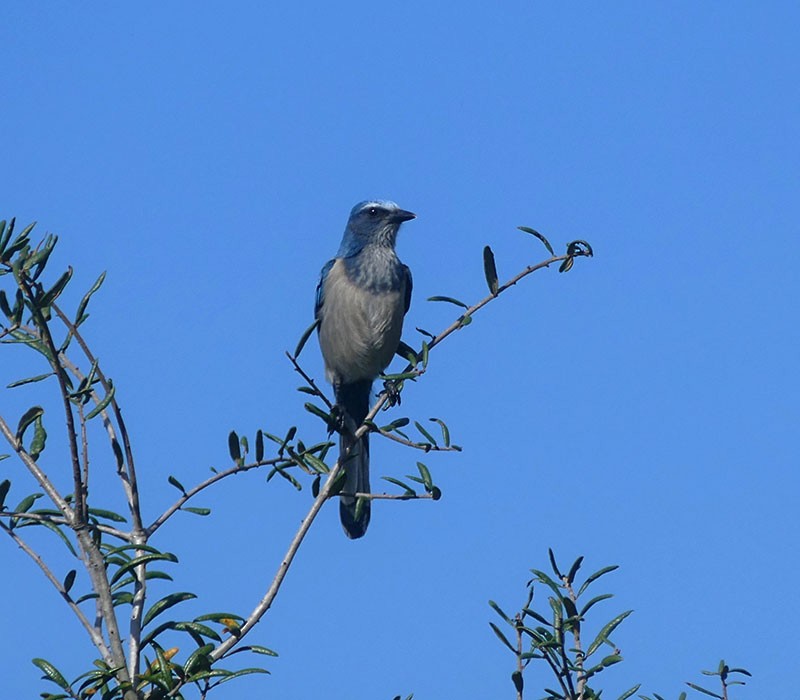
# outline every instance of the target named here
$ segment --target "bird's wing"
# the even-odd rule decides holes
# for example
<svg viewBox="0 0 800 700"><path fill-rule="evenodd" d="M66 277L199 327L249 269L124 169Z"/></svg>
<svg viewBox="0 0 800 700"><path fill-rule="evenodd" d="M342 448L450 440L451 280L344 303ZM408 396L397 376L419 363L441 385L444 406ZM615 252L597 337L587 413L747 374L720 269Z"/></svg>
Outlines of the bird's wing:
<svg viewBox="0 0 800 700"><path fill-rule="evenodd" d="M320 315L324 302L324 283L336 260L332 259L324 265L321 271L319 281L316 288L315 305L314 315L316 319L320 319Z"/></svg>
<svg viewBox="0 0 800 700"><path fill-rule="evenodd" d="M407 265L403 265L403 270L405 277L405 296L404 303L405 307L404 312L408 311L410 307L413 283L412 275L410 269Z"/></svg>

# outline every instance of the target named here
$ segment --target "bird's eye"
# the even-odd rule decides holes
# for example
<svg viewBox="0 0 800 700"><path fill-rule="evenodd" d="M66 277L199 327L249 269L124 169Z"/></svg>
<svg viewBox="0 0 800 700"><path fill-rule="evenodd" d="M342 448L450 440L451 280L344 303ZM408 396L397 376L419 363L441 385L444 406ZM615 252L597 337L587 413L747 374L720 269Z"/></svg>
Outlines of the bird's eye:
<svg viewBox="0 0 800 700"><path fill-rule="evenodd" d="M376 207L372 207L368 209L368 213L370 217L374 217L378 215L378 210Z"/></svg>

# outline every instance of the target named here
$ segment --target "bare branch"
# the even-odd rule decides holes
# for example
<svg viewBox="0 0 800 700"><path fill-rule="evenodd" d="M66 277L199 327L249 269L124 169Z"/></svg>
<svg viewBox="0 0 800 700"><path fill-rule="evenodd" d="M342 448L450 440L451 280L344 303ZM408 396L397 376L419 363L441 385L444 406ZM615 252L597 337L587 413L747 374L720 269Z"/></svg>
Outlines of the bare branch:
<svg viewBox="0 0 800 700"><path fill-rule="evenodd" d="M118 472L124 486L132 519L134 532L140 532L144 530L141 516L138 487L132 450L126 426L116 397L112 397L110 404L121 436L127 470L121 465ZM89 362L95 366L96 359L78 329L61 309L54 303L52 308L67 328L69 333L74 337ZM96 372L106 393L110 392L112 387L102 370L97 363Z"/></svg>
<svg viewBox="0 0 800 700"><path fill-rule="evenodd" d="M91 624L83 612L39 555L12 529L0 520L0 529L4 530L25 553L34 561L72 610L87 632L106 663L111 665L113 661L112 657L99 628Z"/></svg>
<svg viewBox="0 0 800 700"><path fill-rule="evenodd" d="M74 519L74 514L68 503L61 495L38 464L17 440L15 434L1 415L0 418L0 431L6 439L9 444L19 457L51 500L63 514L65 519L72 526Z"/></svg>
<svg viewBox="0 0 800 700"><path fill-rule="evenodd" d="M55 525L64 525L71 526L70 522L62 516L48 515L35 513L8 511L4 510L0 512L0 517L17 518L21 520L28 520L38 522L46 522ZM98 523L88 524L90 529L99 531L122 540L126 542L130 541L130 534L110 526Z"/></svg>
<svg viewBox="0 0 800 700"><path fill-rule="evenodd" d="M213 484L227 477L261 467L273 465L284 460L278 457L242 465L237 465L224 471L218 472L204 481L185 492L180 498L145 529L146 536L149 538L173 515L182 508L188 500Z"/></svg>

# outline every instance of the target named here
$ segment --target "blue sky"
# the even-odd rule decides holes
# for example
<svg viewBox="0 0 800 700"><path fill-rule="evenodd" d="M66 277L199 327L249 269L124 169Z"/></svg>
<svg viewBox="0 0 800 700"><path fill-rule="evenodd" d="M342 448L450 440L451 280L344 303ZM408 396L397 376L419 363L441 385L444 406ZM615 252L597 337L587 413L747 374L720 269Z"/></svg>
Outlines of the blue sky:
<svg viewBox="0 0 800 700"><path fill-rule="evenodd" d="M464 453L426 459L445 495L438 503L377 503L367 538L351 543L341 534L336 506L324 509L272 610L251 640L279 650L268 678L246 679L217 691L216 699L271 696L286 698L511 697L512 661L488 628L490 597L509 609L522 602L529 567L545 568L549 546L566 562L585 554L587 569L618 563L622 569L597 586L616 594L604 614L636 609L615 637L627 661L602 679L609 698L636 683L672 698L721 657L752 670L754 679L738 698L779 697L796 660L785 633L800 625L797 607L779 602L800 571L797 516L798 471L797 276L800 167L797 28L800 14L796 3L577 3L431 4L187 3L77 6L7 2L0 12L2 67L0 214L60 234L53 265L76 267L73 300L105 269L109 276L92 309L87 332L117 390L134 442L148 515L155 517L176 495L165 479L172 473L188 486L226 463L228 430L281 432L297 424L309 440L322 437L285 355L311 320L314 286L321 265L335 253L350 206L368 197L390 198L419 215L401 230L398 254L414 271L415 291L404 338L417 345L416 326L439 331L453 320L452 308L424 300L439 293L474 301L486 294L480 250L491 244L502 278L544 257L544 249L514 227L535 226L560 248L575 237L589 240L596 252L567 275L541 272L500 299L432 355L429 374L409 389L392 417L445 417ZM181 556L175 587L201 596L184 607L187 616L218 608L248 612L262 595L311 496L249 473L198 499L214 516L177 518L153 543ZM91 651L77 624L28 560L9 541L1 542L0 610L15 632L3 645L4 687L8 697L30 697L42 690L31 657L45 656L74 677ZM412 473L417 456L373 440L374 476ZM14 416L43 397L41 385L0 395L0 410ZM27 356L5 351L0 370L3 386L30 368ZM308 371L322 378L318 349L312 342L302 356ZM61 561L60 544L33 537L45 553ZM53 436L49 469L61 469ZM528 688L546 684L531 668Z"/></svg>

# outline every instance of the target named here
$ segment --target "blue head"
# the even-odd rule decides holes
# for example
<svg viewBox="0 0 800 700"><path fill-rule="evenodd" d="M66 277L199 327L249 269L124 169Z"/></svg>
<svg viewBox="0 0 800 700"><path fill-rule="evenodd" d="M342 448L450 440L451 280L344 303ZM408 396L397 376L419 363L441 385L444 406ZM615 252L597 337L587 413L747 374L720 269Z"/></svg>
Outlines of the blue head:
<svg viewBox="0 0 800 700"><path fill-rule="evenodd" d="M399 208L395 203L390 201L373 200L359 203L351 211L342 242L338 255L344 257L355 255L367 245L371 244L379 246L394 247L398 230L402 223L411 219L415 218L415 214Z"/></svg>

